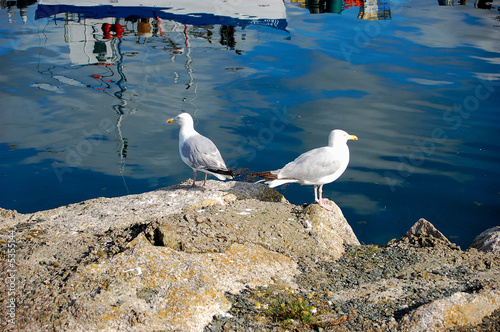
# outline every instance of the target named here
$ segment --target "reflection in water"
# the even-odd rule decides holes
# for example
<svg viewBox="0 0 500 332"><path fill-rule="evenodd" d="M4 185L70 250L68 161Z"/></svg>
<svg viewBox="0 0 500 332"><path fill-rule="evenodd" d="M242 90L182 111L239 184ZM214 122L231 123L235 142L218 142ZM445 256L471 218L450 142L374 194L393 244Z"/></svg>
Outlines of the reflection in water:
<svg viewBox="0 0 500 332"><path fill-rule="evenodd" d="M286 29L286 12L283 0L262 0L258 2L235 0L210 0L201 2L196 0L175 0L165 1L143 0L139 2L131 0L122 0L118 2L104 3L100 0L87 0L84 4L80 5L70 1L66 4L57 0L44 0L38 7L36 14L36 19L54 16L61 13L76 13L82 17L94 19L112 17L139 18L158 18L175 21L183 24L203 26L213 24L245 27L251 25L265 25L280 29Z"/></svg>
<svg viewBox="0 0 500 332"><path fill-rule="evenodd" d="M391 19L390 0L364 0L366 1L358 0L291 0L295 3L300 3L309 10L311 14L328 13L335 13L340 14L345 10L354 7L359 7L359 13L358 18L365 20L386 20Z"/></svg>
<svg viewBox="0 0 500 332"><path fill-rule="evenodd" d="M115 98L119 101L111 106L118 116L115 127L119 144L118 155L120 160L119 173L123 177L125 166L125 160L127 156L128 139L123 136L121 127L123 116L135 112L135 108L129 109L127 100L124 96L127 81L123 64L124 56L122 52L122 38L126 32L121 23L122 18L90 19L84 19L79 15L72 13L64 13L64 40L70 49L69 57L73 66L71 72L64 66L60 68L54 66L41 73L53 76L59 69L66 77L72 73L74 77L66 78L75 82L79 82L86 76L94 80L89 84L78 84L78 86L92 88L96 91L105 93ZM89 69L92 75L84 75ZM113 76L118 78L113 80Z"/></svg>
<svg viewBox="0 0 500 332"><path fill-rule="evenodd" d="M235 16L230 7L212 7L216 11L197 15L183 14L190 2L183 3L183 8L176 11L174 8L121 6L75 6L68 4L55 3L51 5L51 1L44 1L38 8L36 14L37 19L48 18L55 23L64 21L64 40L71 50L69 55L73 68L74 78L67 77L68 69L55 66L40 73L56 78L58 69L66 72L66 82L73 81L75 85L88 87L115 97L119 102L111 106L118 115L116 127L120 142L119 155L123 162L127 156L128 139L122 136L121 125L123 115L134 113L136 109L128 107L128 99L125 95L127 79L124 70L124 57L133 58L136 54L122 51L122 38L134 35L137 44L148 44L149 38L160 38L163 42L163 50L170 53L172 62L180 55L184 55L186 59L184 67L189 79L185 89L190 89L195 83L191 53L190 38L199 38L211 41L214 34L214 23L225 22L219 29L220 43L241 55L241 51L236 49L235 25L241 26L258 24L267 25L282 29L286 26L283 3L279 0L271 0L268 11L262 11L262 18L250 12L252 7L248 6ZM82 74L88 71L87 66L98 68L92 75ZM79 82L86 77L91 77L95 80L91 84ZM51 89L51 86L39 85L39 88ZM199 27L185 22L204 24ZM176 84L179 74L175 73L174 81ZM221 12L229 16L216 16ZM119 77L112 81L111 77ZM105 67L105 73L101 72Z"/></svg>
<svg viewBox="0 0 500 332"><path fill-rule="evenodd" d="M19 11L19 15L24 23L28 22L27 21L27 8L37 2L36 0L23 0L13 1L1 0L0 3L0 9L4 9L7 8L8 10L9 23L11 23L15 22L15 17L16 7Z"/></svg>
<svg viewBox="0 0 500 332"><path fill-rule="evenodd" d="M492 0L476 0L474 3L474 7L484 9L495 9L492 5ZM467 5L468 1L469 0L438 0L438 4L441 6L453 6L455 5L455 1L460 5Z"/></svg>
<svg viewBox="0 0 500 332"><path fill-rule="evenodd" d="M360 12L358 18L366 20L391 20L390 1L366 0L360 8Z"/></svg>
<svg viewBox="0 0 500 332"><path fill-rule="evenodd" d="M475 2L475 7L482 9L492 9L492 1L494 0L479 0ZM500 9L499 10L500 12Z"/></svg>
<svg viewBox="0 0 500 332"><path fill-rule="evenodd" d="M236 45L235 34L235 28L231 26L227 26L223 25L220 29L220 37L221 35L220 43L227 46L231 49L234 49Z"/></svg>
<svg viewBox="0 0 500 332"><path fill-rule="evenodd" d="M292 3L298 3L309 10L311 14L328 13L335 13L340 14L345 10L354 7L359 7L359 13L358 18L365 20L391 20L390 0L291 0ZM474 7L484 9L495 9L492 5L492 0L476 0L474 3ZM468 0L437 0L440 6L454 6L456 1L460 5L467 5Z"/></svg>
<svg viewBox="0 0 500 332"><path fill-rule="evenodd" d="M321 13L341 13L343 9L344 5L342 0L305 0L305 6L309 9L310 13L314 14Z"/></svg>

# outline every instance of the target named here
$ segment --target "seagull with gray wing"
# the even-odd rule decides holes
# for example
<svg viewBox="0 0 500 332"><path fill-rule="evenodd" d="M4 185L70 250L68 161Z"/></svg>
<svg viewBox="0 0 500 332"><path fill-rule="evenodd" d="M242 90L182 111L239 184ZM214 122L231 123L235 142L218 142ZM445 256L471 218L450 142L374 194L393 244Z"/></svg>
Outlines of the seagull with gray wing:
<svg viewBox="0 0 500 332"><path fill-rule="evenodd" d="M203 186L206 186L207 175L211 174L221 180L234 178L234 173L226 167L225 163L219 151L215 145L211 140L197 132L194 128L194 123L192 117L187 113L182 113L166 121L168 123L176 122L180 125L179 138L179 149L181 160L194 170L192 187L196 187L196 172L200 171L205 173L205 177Z"/></svg>
<svg viewBox="0 0 500 332"><path fill-rule="evenodd" d="M299 183L305 185L314 185L315 203L331 212L332 207L326 203L329 199L323 199L322 194L322 188L324 184L330 183L339 178L346 169L349 162L349 149L347 145L347 140L358 140L357 136L351 135L342 130L336 129L329 134L329 141L328 146L317 148L309 151L302 154L293 161L287 164L282 168L277 170L258 173L254 173L253 175L264 178L266 182L271 188L288 183Z"/></svg>

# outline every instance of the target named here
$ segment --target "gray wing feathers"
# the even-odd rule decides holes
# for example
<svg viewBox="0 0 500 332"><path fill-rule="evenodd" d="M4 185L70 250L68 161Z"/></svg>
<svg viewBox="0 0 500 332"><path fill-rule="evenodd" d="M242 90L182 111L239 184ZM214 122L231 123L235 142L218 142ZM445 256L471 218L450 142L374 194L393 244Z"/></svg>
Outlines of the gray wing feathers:
<svg viewBox="0 0 500 332"><path fill-rule="evenodd" d="M186 140L181 148L181 155L189 162L189 166L198 169L226 169L226 166L222 158L220 153L214 143L209 139L201 135L197 135L191 137Z"/></svg>
<svg viewBox="0 0 500 332"><path fill-rule="evenodd" d="M323 147L321 148L313 149L301 155L280 170L278 178L283 179L289 178L305 180L314 182L325 176L331 175L341 168L341 161L329 151L330 147Z"/></svg>

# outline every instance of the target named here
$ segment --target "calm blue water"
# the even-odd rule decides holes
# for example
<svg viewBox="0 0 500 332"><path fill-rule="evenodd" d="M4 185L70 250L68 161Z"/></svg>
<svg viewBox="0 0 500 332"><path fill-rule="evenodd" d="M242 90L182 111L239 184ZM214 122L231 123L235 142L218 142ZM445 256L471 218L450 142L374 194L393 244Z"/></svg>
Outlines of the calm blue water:
<svg viewBox="0 0 500 332"><path fill-rule="evenodd" d="M279 168L307 150L327 144L328 132L338 127L358 136L360 141L350 141L351 163L341 179L324 187L324 196L334 200L341 208L361 242L380 244L401 236L421 217L428 219L450 239L465 248L482 230L500 224L500 144L498 138L500 123L500 26L497 0L491 9L474 8L474 3L440 7L437 1L387 1L364 9L344 3L338 12L314 14L302 5L286 2L286 17L248 21L210 15L186 16L181 13L153 14L147 19L124 20L130 13L122 12L120 20L98 10L66 13L33 5L25 9L25 24L17 7L0 10L0 100L0 207L28 213L102 196L110 197L144 192L179 183L193 175L178 155L178 125L165 125L165 120L184 110L194 115L196 128L216 143L229 166L261 171ZM313 202L312 186L291 185L278 189L294 204ZM378 21L357 18L367 14L374 8ZM124 28L117 39L115 22ZM150 15L133 9L133 15ZM103 24L111 28L108 36Z"/></svg>

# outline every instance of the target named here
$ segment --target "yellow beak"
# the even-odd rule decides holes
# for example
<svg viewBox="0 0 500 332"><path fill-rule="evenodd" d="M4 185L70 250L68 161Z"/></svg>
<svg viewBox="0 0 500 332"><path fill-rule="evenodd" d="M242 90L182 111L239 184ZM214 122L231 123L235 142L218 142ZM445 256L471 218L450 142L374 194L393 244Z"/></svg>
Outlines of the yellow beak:
<svg viewBox="0 0 500 332"><path fill-rule="evenodd" d="M354 135L349 135L348 139L351 140L358 140L358 137Z"/></svg>
<svg viewBox="0 0 500 332"><path fill-rule="evenodd" d="M176 120L173 118L169 119L165 122L168 123L172 123Z"/></svg>

